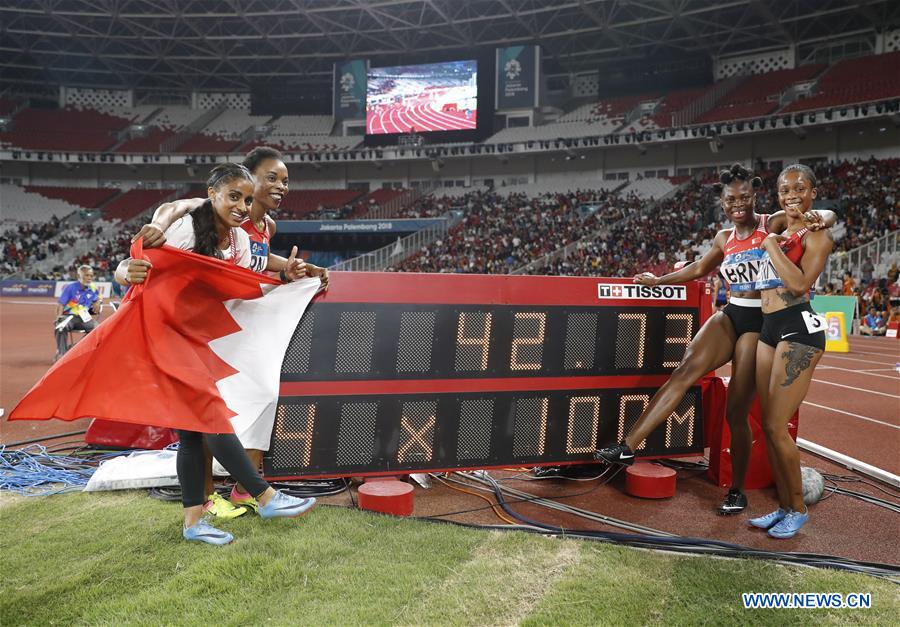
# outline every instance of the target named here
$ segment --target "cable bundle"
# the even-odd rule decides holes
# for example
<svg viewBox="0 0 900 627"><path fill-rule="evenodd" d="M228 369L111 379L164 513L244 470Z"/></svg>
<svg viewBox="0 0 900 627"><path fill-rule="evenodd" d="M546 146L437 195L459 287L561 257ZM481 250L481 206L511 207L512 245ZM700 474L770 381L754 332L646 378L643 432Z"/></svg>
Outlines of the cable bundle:
<svg viewBox="0 0 900 627"><path fill-rule="evenodd" d="M649 549L737 558L757 558L773 560L780 563L843 570L871 575L900 583L900 566L862 561L820 554L768 551L716 540L678 536L559 503L557 499L548 499L502 486L486 472L471 473L456 473L469 487L494 493L497 504L506 515L518 521L519 525L478 525L446 520L442 517L458 512L423 518L426 520L475 528L485 528L508 531L517 530L534 533L547 534L620 544ZM632 533L610 532L563 528L524 516L511 508L511 503L527 502L555 509L627 530ZM834 492L858 498L865 495L836 487ZM867 501L883 507L893 504L870 496Z"/></svg>
<svg viewBox="0 0 900 627"><path fill-rule="evenodd" d="M7 450L5 446L0 446L0 490L7 490L23 496L46 496L74 491L81 491L97 468L97 461L69 456L50 454L44 446L35 444L18 450Z"/></svg>

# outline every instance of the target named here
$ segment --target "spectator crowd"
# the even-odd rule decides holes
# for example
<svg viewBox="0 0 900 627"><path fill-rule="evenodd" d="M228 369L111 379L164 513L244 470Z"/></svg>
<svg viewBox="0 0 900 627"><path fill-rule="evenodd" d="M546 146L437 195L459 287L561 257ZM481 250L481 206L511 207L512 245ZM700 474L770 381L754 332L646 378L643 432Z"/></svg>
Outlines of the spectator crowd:
<svg viewBox="0 0 900 627"><path fill-rule="evenodd" d="M389 270L419 272L506 273L517 271L536 274L628 277L640 271L667 272L676 260L691 260L705 251L724 217L709 183L689 182L673 195L657 202L604 190L579 190L530 196L516 192L474 191L457 197L423 196L395 216L413 218L438 217L451 211L462 219L442 238L416 252ZM71 277L74 267L84 264L94 267L98 279L109 278L110 266L127 255L133 227L120 225L116 230L101 221L68 226L55 217L47 223L7 223L0 234L0 275L55 279ZM839 215L835 256L897 229L900 210L900 159L874 159L815 164L820 201ZM849 271L849 282L825 287L825 292L858 296L863 316L872 306L888 320L892 314L891 300L900 299L895 276L875 276L876 265L872 259ZM340 207L324 207L304 217L312 219L354 219L371 208L358 202ZM765 183L757 203L759 212L775 211L775 170L760 171ZM79 242L92 244L50 268L37 262L64 255ZM288 219L288 214L275 213L274 219Z"/></svg>

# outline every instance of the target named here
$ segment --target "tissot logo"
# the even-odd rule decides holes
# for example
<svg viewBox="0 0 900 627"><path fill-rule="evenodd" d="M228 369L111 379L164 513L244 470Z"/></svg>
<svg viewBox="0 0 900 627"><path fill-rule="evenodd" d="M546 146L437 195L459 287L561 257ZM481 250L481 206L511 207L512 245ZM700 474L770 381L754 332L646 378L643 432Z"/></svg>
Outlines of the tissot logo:
<svg viewBox="0 0 900 627"><path fill-rule="evenodd" d="M652 300L686 300L686 287L681 285L652 286L628 284L598 284L598 299L629 299Z"/></svg>

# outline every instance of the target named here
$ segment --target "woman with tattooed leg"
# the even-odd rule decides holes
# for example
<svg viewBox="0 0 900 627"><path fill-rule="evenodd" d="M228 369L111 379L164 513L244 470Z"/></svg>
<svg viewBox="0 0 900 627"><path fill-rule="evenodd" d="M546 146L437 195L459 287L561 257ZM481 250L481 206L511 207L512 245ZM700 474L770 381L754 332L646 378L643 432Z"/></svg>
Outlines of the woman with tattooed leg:
<svg viewBox="0 0 900 627"><path fill-rule="evenodd" d="M719 312L710 317L688 346L681 363L653 398L647 408L621 443L596 450L594 457L607 463L629 465L634 462L634 452L649 434L669 417L690 387L707 373L731 361L732 375L727 396L726 417L730 428L732 460L732 486L717 511L722 515L735 514L745 509L748 501L742 490L750 455L752 436L747 417L755 390L755 360L762 319L759 296L755 283L760 244L769 232L780 232L787 224L784 212L768 215L755 213L756 191L763 183L742 165L736 164L720 173L720 182L716 185L723 211L735 227L719 231L710 250L698 261L660 278L645 272L634 277L635 283L651 285L680 283L704 277L720 265L722 277L730 283L730 302ZM832 211L808 214L809 229L821 229L833 225L836 218Z"/></svg>
<svg viewBox="0 0 900 627"><path fill-rule="evenodd" d="M806 166L795 164L784 168L777 180L778 201L787 216L788 226L783 235L769 234L762 243L764 257L756 287L761 290L763 322L756 358L756 378L763 416L763 426L767 439L767 450L777 489L779 508L769 514L748 520L751 526L768 530L768 535L775 538L791 538L807 522L809 515L804 503L798 449L788 432L787 424L806 396L814 370L824 351L826 322L823 316L816 315L810 305L810 289L822 271L834 244L829 232L811 232L805 227L803 215L810 210L817 193L815 174Z"/></svg>

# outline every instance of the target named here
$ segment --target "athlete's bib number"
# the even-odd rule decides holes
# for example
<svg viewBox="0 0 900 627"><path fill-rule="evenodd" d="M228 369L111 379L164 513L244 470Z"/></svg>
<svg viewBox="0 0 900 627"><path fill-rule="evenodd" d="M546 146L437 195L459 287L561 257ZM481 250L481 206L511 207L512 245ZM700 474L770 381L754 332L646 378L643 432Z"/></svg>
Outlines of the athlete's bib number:
<svg viewBox="0 0 900 627"><path fill-rule="evenodd" d="M268 262L268 252L269 248L267 244L251 240L251 256L250 269L256 272L262 273L266 269Z"/></svg>
<svg viewBox="0 0 900 627"><path fill-rule="evenodd" d="M808 333L824 332L827 326L827 322L825 317L821 315L817 315L807 311L803 311L801 314Z"/></svg>

